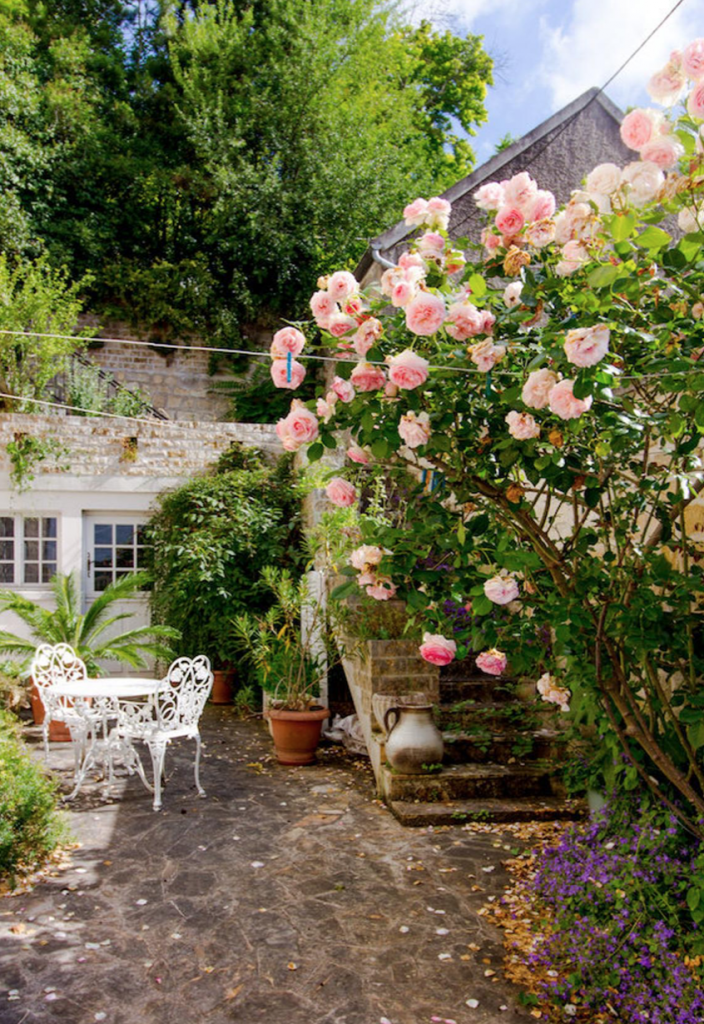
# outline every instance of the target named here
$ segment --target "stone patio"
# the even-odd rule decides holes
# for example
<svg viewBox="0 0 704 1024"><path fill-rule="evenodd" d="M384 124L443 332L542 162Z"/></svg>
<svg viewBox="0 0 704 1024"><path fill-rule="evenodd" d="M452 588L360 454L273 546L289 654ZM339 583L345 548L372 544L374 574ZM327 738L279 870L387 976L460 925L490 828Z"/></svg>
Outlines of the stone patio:
<svg viewBox="0 0 704 1024"><path fill-rule="evenodd" d="M275 763L268 733L261 721L238 721L228 708L208 707L203 721L204 753L201 776L208 795L199 800L193 786L192 747L184 741L168 753L164 810L154 814L149 795L136 778L121 779L107 802L97 781L85 786L68 811L69 825L80 844L66 865L24 894L0 899L0 1024L89 1024L180 1024L266 1021L270 1024L399 1024L421 1024L439 1018L466 1024L531 1020L529 1013L516 1003L517 991L501 977L502 950L497 931L479 911L489 897L499 898L507 877L500 862L516 844L510 835L482 835L458 828L403 828L375 798L373 776L364 762L335 747L322 747L317 766L289 769ZM54 744L49 762L69 785L71 756L67 745Z"/></svg>

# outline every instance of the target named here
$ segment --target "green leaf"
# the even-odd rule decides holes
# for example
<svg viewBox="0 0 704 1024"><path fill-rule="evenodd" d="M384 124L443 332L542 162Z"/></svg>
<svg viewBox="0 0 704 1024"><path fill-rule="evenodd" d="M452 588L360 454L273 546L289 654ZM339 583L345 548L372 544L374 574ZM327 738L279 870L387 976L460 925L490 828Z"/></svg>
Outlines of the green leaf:
<svg viewBox="0 0 704 1024"><path fill-rule="evenodd" d="M377 437L372 443L371 448L371 452L376 459L385 459L388 455L390 450L389 445L386 439L382 437Z"/></svg>
<svg viewBox="0 0 704 1024"><path fill-rule="evenodd" d="M341 584L334 588L330 595L331 599L336 600L342 600L352 595L359 588L355 580L349 580L342 584Z"/></svg>
<svg viewBox="0 0 704 1024"><path fill-rule="evenodd" d="M460 545L464 545L466 538L466 531L464 523L461 520L458 525L457 531L457 535Z"/></svg>
<svg viewBox="0 0 704 1024"><path fill-rule="evenodd" d="M687 727L687 736L692 747L695 752L704 747L704 718L701 718L697 723Z"/></svg>
<svg viewBox="0 0 704 1024"><path fill-rule="evenodd" d="M661 228L651 225L642 232L637 238L637 244L642 247L652 250L657 250L663 248L672 240L672 236Z"/></svg>
<svg viewBox="0 0 704 1024"><path fill-rule="evenodd" d="M315 462L321 458L324 450L323 446L320 442L316 442L311 444L307 451L307 455L309 462Z"/></svg>
<svg viewBox="0 0 704 1024"><path fill-rule="evenodd" d="M693 887L688 890L686 900L690 911L693 912L698 908L701 900L701 889L698 887Z"/></svg>
<svg viewBox="0 0 704 1024"><path fill-rule="evenodd" d="M609 287L619 275L620 267L608 264L598 267L589 274L587 279L589 284L592 288Z"/></svg>
<svg viewBox="0 0 704 1024"><path fill-rule="evenodd" d="M494 608L493 603L484 595L472 599L472 613L476 615L486 615Z"/></svg>
<svg viewBox="0 0 704 1024"><path fill-rule="evenodd" d="M484 278L478 274L472 274L469 279L468 282L473 298L481 298L486 294L487 288Z"/></svg>
<svg viewBox="0 0 704 1024"><path fill-rule="evenodd" d="M331 449L337 449L337 442L334 436L326 433L321 435L321 439L322 443L326 448Z"/></svg>
<svg viewBox="0 0 704 1024"><path fill-rule="evenodd" d="M619 242L626 241L633 233L637 222L635 214L628 214L626 215L615 215L612 220L611 227L611 233L614 241Z"/></svg>

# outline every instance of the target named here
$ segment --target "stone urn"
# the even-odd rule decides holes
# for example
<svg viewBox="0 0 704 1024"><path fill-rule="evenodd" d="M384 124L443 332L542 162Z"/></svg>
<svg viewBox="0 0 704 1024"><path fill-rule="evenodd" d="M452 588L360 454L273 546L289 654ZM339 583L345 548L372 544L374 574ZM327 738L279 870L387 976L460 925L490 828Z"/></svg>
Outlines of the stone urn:
<svg viewBox="0 0 704 1024"><path fill-rule="evenodd" d="M384 716L384 725L387 731L386 748L386 756L393 769L403 774L423 774L429 765L439 764L442 760L444 751L443 737L433 721L432 704L424 705L405 705L388 708Z"/></svg>

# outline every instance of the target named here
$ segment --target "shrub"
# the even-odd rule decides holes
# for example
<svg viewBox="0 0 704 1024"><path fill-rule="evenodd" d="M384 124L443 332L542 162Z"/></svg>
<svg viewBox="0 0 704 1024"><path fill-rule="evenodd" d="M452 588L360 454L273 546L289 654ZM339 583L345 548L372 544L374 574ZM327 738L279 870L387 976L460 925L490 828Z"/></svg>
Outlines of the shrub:
<svg viewBox="0 0 704 1024"><path fill-rule="evenodd" d="M0 881L8 882L11 888L16 884L17 877L38 866L57 846L65 836L65 827L56 811L56 786L31 759L18 734L15 720L8 712L0 711Z"/></svg>

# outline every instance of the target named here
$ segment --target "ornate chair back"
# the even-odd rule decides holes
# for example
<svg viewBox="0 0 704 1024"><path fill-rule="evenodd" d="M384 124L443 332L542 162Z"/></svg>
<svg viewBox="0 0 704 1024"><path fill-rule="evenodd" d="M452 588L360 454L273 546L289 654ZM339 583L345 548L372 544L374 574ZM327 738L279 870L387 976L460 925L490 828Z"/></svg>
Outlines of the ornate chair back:
<svg viewBox="0 0 704 1024"><path fill-rule="evenodd" d="M87 672L85 664L78 656L71 646L65 643L54 645L44 644L37 648L30 670L32 678L37 688L46 712L55 718L59 717L62 711L73 711L73 703L70 698L51 693L52 687L58 683L79 681L87 679Z"/></svg>
<svg viewBox="0 0 704 1024"><path fill-rule="evenodd" d="M192 659L182 657L173 662L157 695L158 709L158 728L166 732L192 728L196 728L212 686L213 676L208 658L202 655Z"/></svg>

